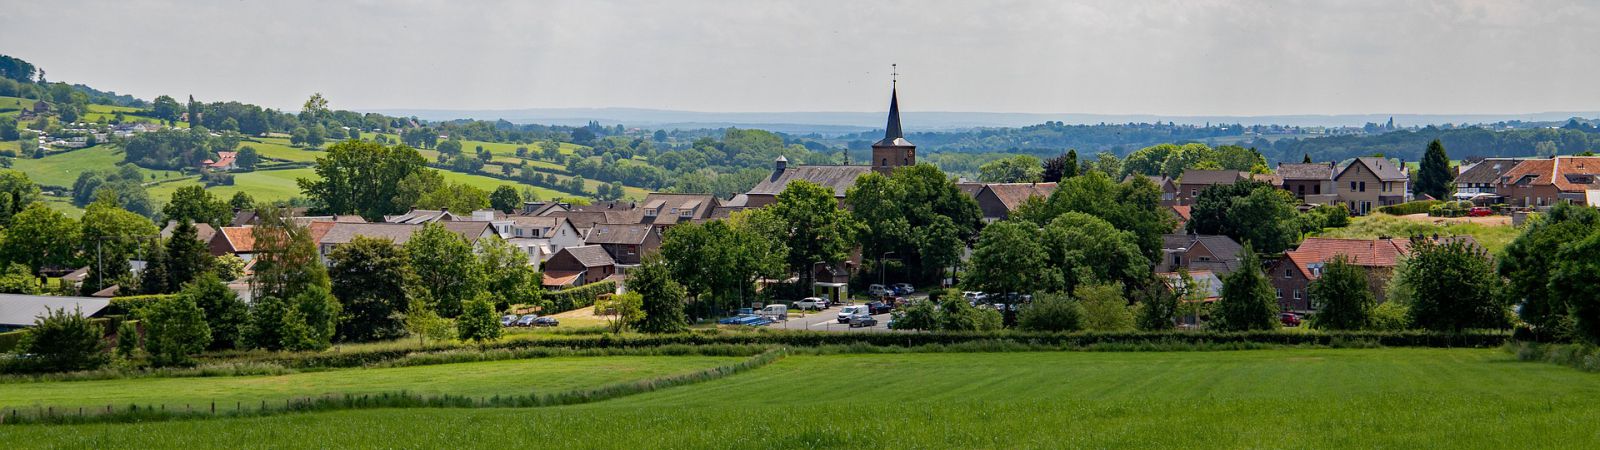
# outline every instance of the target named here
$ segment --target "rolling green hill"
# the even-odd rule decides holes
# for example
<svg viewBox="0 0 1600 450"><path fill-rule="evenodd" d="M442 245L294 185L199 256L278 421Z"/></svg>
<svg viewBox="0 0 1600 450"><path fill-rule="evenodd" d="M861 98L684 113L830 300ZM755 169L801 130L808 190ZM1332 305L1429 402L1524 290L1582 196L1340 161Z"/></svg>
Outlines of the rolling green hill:
<svg viewBox="0 0 1600 450"><path fill-rule="evenodd" d="M36 183L46 186L70 188L77 179L80 173L91 170L116 170L123 159L123 153L120 148L110 145L100 145L91 147L53 154L37 159L15 158L12 162L12 168L23 171ZM145 175L146 180L156 181L181 176L180 172L139 168Z"/></svg>

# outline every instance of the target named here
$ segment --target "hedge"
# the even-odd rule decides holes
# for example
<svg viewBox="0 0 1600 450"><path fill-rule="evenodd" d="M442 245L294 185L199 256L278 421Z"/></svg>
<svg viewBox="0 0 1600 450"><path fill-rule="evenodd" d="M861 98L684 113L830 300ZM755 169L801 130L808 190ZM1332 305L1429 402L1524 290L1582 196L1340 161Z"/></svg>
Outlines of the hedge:
<svg viewBox="0 0 1600 450"><path fill-rule="evenodd" d="M115 297L111 299L109 306L104 311L101 315L127 315L132 313L138 309L149 305L161 300L175 296L177 294L158 294L154 295L142 295Z"/></svg>
<svg viewBox="0 0 1600 450"><path fill-rule="evenodd" d="M1433 207L1444 203L1443 201L1437 200L1418 200L1394 205L1379 207L1379 212L1392 215L1407 215L1429 213Z"/></svg>
<svg viewBox="0 0 1600 450"><path fill-rule="evenodd" d="M17 348L22 338L27 332L27 330L18 330L13 332L0 333L0 353L5 353L10 352Z"/></svg>
<svg viewBox="0 0 1600 450"><path fill-rule="evenodd" d="M602 281L599 282L545 294L550 301L550 310L544 314L553 314L591 306L601 295L614 293L616 288L614 281Z"/></svg>

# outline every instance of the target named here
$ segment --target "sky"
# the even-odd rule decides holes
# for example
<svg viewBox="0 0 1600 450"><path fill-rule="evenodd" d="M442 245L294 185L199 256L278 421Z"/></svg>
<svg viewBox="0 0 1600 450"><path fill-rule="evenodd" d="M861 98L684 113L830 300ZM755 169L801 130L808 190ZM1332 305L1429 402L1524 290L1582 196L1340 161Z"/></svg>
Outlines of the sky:
<svg viewBox="0 0 1600 450"><path fill-rule="evenodd" d="M1351 114L1378 113L1488 114L1596 110L1600 102L1600 58L1593 57L1600 34L1600 1L1347 1L871 1L863 0L729 1L339 1L10 0L0 10L0 51L44 67L50 80L83 83L148 99L163 94L209 101L234 100L295 111L312 92L322 92L336 109L478 109L625 107L720 112L879 111L886 109L891 64L898 64L901 109L928 111L1201 115Z"/></svg>

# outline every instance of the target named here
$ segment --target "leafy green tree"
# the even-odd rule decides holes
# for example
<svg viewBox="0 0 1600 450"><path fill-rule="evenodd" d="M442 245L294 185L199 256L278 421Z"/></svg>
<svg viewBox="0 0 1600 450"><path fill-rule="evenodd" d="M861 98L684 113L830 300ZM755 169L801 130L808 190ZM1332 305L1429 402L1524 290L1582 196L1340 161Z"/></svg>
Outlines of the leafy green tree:
<svg viewBox="0 0 1600 450"><path fill-rule="evenodd" d="M28 267L17 263L13 263L5 267L4 273L0 275L0 293L35 295L41 292L39 280Z"/></svg>
<svg viewBox="0 0 1600 450"><path fill-rule="evenodd" d="M80 310L48 309L47 313L36 318L33 326L22 338L18 346L22 353L32 355L22 368L26 370L41 372L58 372L96 369L108 362L109 356L104 352L101 340L103 333L102 326L83 316Z"/></svg>
<svg viewBox="0 0 1600 450"><path fill-rule="evenodd" d="M1450 167L1450 161L1442 143L1436 139L1429 143L1420 163L1416 181L1415 192L1422 195L1427 195L1436 199L1447 200L1452 190L1454 175Z"/></svg>
<svg viewBox="0 0 1600 450"><path fill-rule="evenodd" d="M993 309L983 308L975 308L959 295L948 295L939 303L938 329L946 331L991 331L1001 329L1003 320L1001 313Z"/></svg>
<svg viewBox="0 0 1600 450"><path fill-rule="evenodd" d="M492 295L496 308L502 310L508 309L513 305L542 305L542 277L529 263L529 255L512 244L496 236L489 236L478 241L477 254L480 266L483 272L485 289Z"/></svg>
<svg viewBox="0 0 1600 450"><path fill-rule="evenodd" d="M335 214L358 214L369 220L378 221L385 215L399 214L409 209L418 197L402 195L400 187L402 181L416 174L433 171L426 168L427 162L416 150L402 146L387 147L370 141L345 141L330 146L324 156L318 158L315 170L317 177L297 180L299 186L306 196L320 205L325 212Z"/></svg>
<svg viewBox="0 0 1600 450"><path fill-rule="evenodd" d="M388 239L358 236L346 244L339 246L327 255L333 295L341 301L344 313L338 328L338 340L346 342L365 342L398 338L404 334L404 316L408 302L406 287L414 278L406 252Z"/></svg>
<svg viewBox="0 0 1600 450"><path fill-rule="evenodd" d="M1494 271L1489 255L1481 248L1461 240L1451 240L1447 242L1419 239L1411 242L1411 254L1402 268L1402 276L1411 289L1410 320L1418 327L1439 331L1455 331L1472 328L1504 328L1507 324L1507 308L1502 298L1503 281Z"/></svg>
<svg viewBox="0 0 1600 450"><path fill-rule="evenodd" d="M124 320L119 325L117 333L117 343L115 349L116 355L124 359L132 359L142 347L140 334L138 328L137 322L130 320Z"/></svg>
<svg viewBox="0 0 1600 450"><path fill-rule="evenodd" d="M1017 155L995 160L980 166L979 180L988 183L1033 183L1042 181L1044 168L1041 161L1036 157L1028 155Z"/></svg>
<svg viewBox="0 0 1600 450"><path fill-rule="evenodd" d="M1600 343L1600 232L1592 232L1586 237L1562 246L1556 255L1555 269L1550 275L1548 285L1551 303L1564 303L1568 308L1575 336L1591 344Z"/></svg>
<svg viewBox="0 0 1600 450"><path fill-rule="evenodd" d="M1047 257L1047 279L1052 288L1067 292L1075 292L1079 285L1094 280L1107 280L1132 284L1148 278L1150 274L1149 260L1145 259L1135 241L1136 237L1133 233L1116 229L1109 223L1099 218L1078 212L1069 212L1059 216L1044 228L1042 239Z"/></svg>
<svg viewBox="0 0 1600 450"><path fill-rule="evenodd" d="M182 221L174 229L171 238L167 240L165 251L165 262L169 285L175 288L191 281L203 275L211 272L213 259L210 255L207 243L200 241L197 235L197 230L194 224L187 221Z"/></svg>
<svg viewBox="0 0 1600 450"><path fill-rule="evenodd" d="M246 192L241 191L237 192L229 199L229 206L236 210L243 210L254 209L254 198Z"/></svg>
<svg viewBox="0 0 1600 450"><path fill-rule="evenodd" d="M894 310L891 314L893 328L905 330L937 330L939 326L939 309L934 301L915 301L905 307Z"/></svg>
<svg viewBox="0 0 1600 450"><path fill-rule="evenodd" d="M1048 256L1044 248L1040 245L1036 229L1031 223L1016 221L1004 221L991 224L983 229L973 250L965 283L970 289L1000 293L1032 293L1047 285L1049 277L1047 264Z"/></svg>
<svg viewBox="0 0 1600 450"><path fill-rule="evenodd" d="M155 98L152 104L152 116L163 121L175 121L179 120L182 113L183 106L177 102L171 97L166 95L162 95Z"/></svg>
<svg viewBox="0 0 1600 450"><path fill-rule="evenodd" d="M192 363L191 356L204 350L212 341L212 335L203 310L195 303L195 299L187 295L177 295L162 298L140 312L147 332L146 347L150 354L152 363L158 366L188 365Z"/></svg>
<svg viewBox="0 0 1600 450"><path fill-rule="evenodd" d="M1261 265L1251 245L1247 243L1241 253L1245 255L1238 269L1228 275L1223 281L1222 298L1217 302L1212 327L1226 331L1267 330L1279 328L1278 318L1279 310L1274 291L1261 269Z"/></svg>
<svg viewBox="0 0 1600 450"><path fill-rule="evenodd" d="M1520 305L1517 309L1520 316L1541 339L1564 338L1570 331L1569 306L1553 293L1555 286L1550 283L1551 276L1563 260L1557 257L1563 245L1580 241L1600 230L1600 210L1562 203L1555 206L1547 213L1534 215L1524 227L1523 232L1508 245L1499 259L1498 271L1507 281L1506 293L1510 303ZM1574 255L1578 263L1590 258Z"/></svg>
<svg viewBox="0 0 1600 450"><path fill-rule="evenodd" d="M455 317L462 313L462 304L477 297L484 288L483 269L473 252L472 246L462 237L436 223L425 226L411 237L404 245L411 267L417 276L416 283L412 289L413 293L431 301L434 311L445 317Z"/></svg>
<svg viewBox="0 0 1600 450"><path fill-rule="evenodd" d="M149 219L121 208L108 197L103 197L88 206L81 221L82 228L79 233L83 238L79 244L80 252L89 263L90 272L84 282L85 287L97 290L113 284L130 274L130 268L127 261L136 258L146 250L155 254L161 242L157 238L159 231Z"/></svg>
<svg viewBox="0 0 1600 450"><path fill-rule="evenodd" d="M1202 190L1191 209L1191 218L1187 226L1190 232L1197 234L1216 234L1225 235L1241 242L1248 242L1265 253L1276 253L1288 248L1298 240L1300 231L1297 220L1296 199L1286 191L1262 182L1246 180L1229 185L1215 185Z"/></svg>
<svg viewBox="0 0 1600 450"><path fill-rule="evenodd" d="M261 159L259 152L254 148L250 146L243 146L238 151L235 157L235 164L239 167L247 171L255 170L260 163Z"/></svg>
<svg viewBox="0 0 1600 450"><path fill-rule="evenodd" d="M1034 331L1063 332L1082 330L1085 315L1082 305L1077 301L1064 294L1038 294L1032 303L1023 309L1018 318L1018 327L1025 330Z"/></svg>
<svg viewBox="0 0 1600 450"><path fill-rule="evenodd" d="M317 285L309 287L290 300L289 311L284 317L284 348L291 350L321 350L330 347L336 332L342 307L326 286Z"/></svg>
<svg viewBox="0 0 1600 450"><path fill-rule="evenodd" d="M463 212L475 211L488 208L491 206L488 192L469 185L456 183L445 183L434 190L426 193L417 199L415 207L419 209L444 210Z"/></svg>
<svg viewBox="0 0 1600 450"><path fill-rule="evenodd" d="M864 257L881 258L887 253L893 253L915 282L933 282L944 278L946 268L955 266L960 262L961 250L975 238L982 221L982 214L974 200L963 193L946 174L928 163L898 169L888 176L872 173L861 176L846 194L845 200L856 223L860 224L858 236Z"/></svg>
<svg viewBox="0 0 1600 450"><path fill-rule="evenodd" d="M419 338L419 345L425 344L427 337L442 341L453 338L450 321L437 315L427 301L419 298L411 298L405 313L405 328L408 333Z"/></svg>
<svg viewBox="0 0 1600 450"><path fill-rule="evenodd" d="M170 266L167 257L166 249L159 245L155 245L147 257L146 268L139 275L138 292L145 295L164 294L175 290L176 286L171 284L172 278L168 270ZM91 294L107 282L115 283L115 280L107 281L105 273L98 273L100 264L93 265L81 290L86 294ZM123 276L129 270L126 264L116 264L113 272Z"/></svg>
<svg viewBox="0 0 1600 450"><path fill-rule="evenodd" d="M209 327L211 339L205 347L214 350L237 348L243 338L242 325L248 321L248 307L224 282L211 273L203 273L190 282L184 285L178 295L187 297L203 311L205 320Z"/></svg>
<svg viewBox="0 0 1600 450"><path fill-rule="evenodd" d="M622 333L629 324L640 322L645 317L642 309L643 297L636 292L628 292L597 300L595 307L596 314L603 317L607 317L607 328L613 333Z"/></svg>
<svg viewBox="0 0 1600 450"><path fill-rule="evenodd" d="M64 267L72 264L75 259L74 250L79 242L80 231L77 221L36 201L13 217L9 226L5 228L5 239L0 241L0 261L23 264L35 273L47 267Z"/></svg>
<svg viewBox="0 0 1600 450"><path fill-rule="evenodd" d="M1043 161L1042 182L1052 183L1078 176L1079 168L1078 156L1076 150L1072 149L1056 157Z"/></svg>
<svg viewBox="0 0 1600 450"><path fill-rule="evenodd" d="M681 331L686 328L686 320L684 312L685 288L671 278L670 267L658 256L647 256L641 265L631 270L628 282L628 289L639 294L642 298L642 308L644 317L632 325L638 330L645 333L668 333Z"/></svg>
<svg viewBox="0 0 1600 450"><path fill-rule="evenodd" d="M202 186L193 185L180 187L173 193L169 202L164 206L162 215L169 221L188 221L196 223L206 223L215 226L226 226L232 221L233 211L229 204L214 196Z"/></svg>
<svg viewBox="0 0 1600 450"><path fill-rule="evenodd" d="M1034 202L1019 210L1011 217L1032 222L1041 227L1048 225L1057 217L1068 212L1078 212L1101 218L1118 229L1133 233L1141 253L1149 260L1160 256L1162 234L1170 234L1174 224L1171 216L1161 204L1161 189L1145 177L1134 177L1127 182L1116 183L1105 174L1095 171L1063 181L1047 200L1041 203Z"/></svg>
<svg viewBox="0 0 1600 450"><path fill-rule="evenodd" d="M840 209L832 191L816 184L801 180L788 184L770 207L776 216L784 223L782 239L789 250L788 259L789 272L799 274L801 285L809 286L813 278L812 269L814 262L830 263L844 260L855 245L858 226L847 211ZM650 303L650 297L646 294L646 303Z"/></svg>
<svg viewBox="0 0 1600 450"><path fill-rule="evenodd" d="M213 274L223 281L231 281L239 279L244 273L245 261L237 256L232 254L226 254L212 258L211 268Z"/></svg>
<svg viewBox="0 0 1600 450"><path fill-rule="evenodd" d="M787 250L783 243L773 238L780 230L776 217L767 209L738 212L735 218L698 224L683 224L669 228L664 237L660 252L674 279L683 286L687 295L705 307L701 312L710 316L746 303L747 297L756 293L755 281L760 278L781 278L786 272L784 258Z"/></svg>
<svg viewBox="0 0 1600 450"><path fill-rule="evenodd" d="M470 340L481 345L483 342L499 339L502 330L492 300L485 294L476 299L465 303L463 312L456 322L457 332L457 337L464 341Z"/></svg>
<svg viewBox="0 0 1600 450"><path fill-rule="evenodd" d="M1139 305L1135 320L1138 329L1148 331L1162 331L1172 329L1178 320L1179 304L1179 292L1189 292L1200 288L1184 269L1179 268L1178 279L1174 286L1168 286L1164 279L1150 279L1143 283L1141 288L1134 293Z"/></svg>
<svg viewBox="0 0 1600 450"><path fill-rule="evenodd" d="M291 308L290 304L282 298L272 296L255 297L250 305L248 319L243 330L244 340L250 347L271 350L280 350L284 348L284 330Z"/></svg>
<svg viewBox="0 0 1600 450"><path fill-rule="evenodd" d="M252 290L252 298L275 297L281 299L291 299L312 288L320 288L326 291L329 286L329 279L326 267L321 261L315 244L308 229L296 223L286 210L274 206L257 210L258 223L251 230L254 243Z"/></svg>
<svg viewBox="0 0 1600 450"><path fill-rule="evenodd" d="M1134 313L1123 294L1123 286L1117 282L1106 283L1102 282L1087 282L1077 286L1073 291L1073 295L1081 306L1083 311L1083 325L1085 329L1097 331L1118 331L1133 330L1135 323Z"/></svg>
<svg viewBox="0 0 1600 450"><path fill-rule="evenodd" d="M26 173L18 170L0 169L0 226L11 227L13 218L27 208L41 199L39 186L30 179ZM10 129L15 129L14 124Z"/></svg>
<svg viewBox="0 0 1600 450"><path fill-rule="evenodd" d="M490 203L492 208L501 212L509 214L513 213L522 207L523 200L517 190L513 187L509 185L499 185L490 196Z"/></svg>
<svg viewBox="0 0 1600 450"><path fill-rule="evenodd" d="M1340 330L1357 330L1370 328L1376 301L1368 286L1367 275L1364 269L1351 263L1347 255L1339 254L1325 264L1320 277L1309 284L1308 291L1311 302L1317 307L1317 314L1311 316L1311 325L1321 329Z"/></svg>

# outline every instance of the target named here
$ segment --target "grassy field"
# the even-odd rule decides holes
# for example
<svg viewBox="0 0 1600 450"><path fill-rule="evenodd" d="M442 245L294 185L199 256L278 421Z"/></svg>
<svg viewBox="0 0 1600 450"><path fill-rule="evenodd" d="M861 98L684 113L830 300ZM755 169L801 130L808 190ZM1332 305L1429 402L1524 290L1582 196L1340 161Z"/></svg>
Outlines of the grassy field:
<svg viewBox="0 0 1600 450"><path fill-rule="evenodd" d="M591 404L551 408L362 410L242 419L62 426L21 426L4 429L15 445L61 447L229 447L261 445L292 447L517 447L533 442L551 448L795 448L1481 448L1592 447L1600 437L1590 425L1600 419L1600 377L1554 365L1515 362L1509 354L1497 349L1405 349L1317 350L1307 349L1186 353L1021 353L792 356L766 367L724 379Z"/></svg>
<svg viewBox="0 0 1600 450"><path fill-rule="evenodd" d="M299 178L316 178L315 172L310 167L278 170L260 170L252 172L240 172L235 174L234 185L228 186L216 186L208 188L213 194L225 198L231 197L235 192L245 191L258 200L280 200L303 195L295 181ZM526 185L479 175L471 175L447 171L440 171L445 180L469 185L490 191L503 184L510 185L518 188L531 187L543 198L568 197L572 195L544 188ZM152 198L164 200L180 187L201 184L197 178L149 186L148 191Z"/></svg>
<svg viewBox="0 0 1600 450"><path fill-rule="evenodd" d="M1374 214L1367 216L1353 218L1349 227L1327 229L1315 235L1323 237L1363 239L1372 239L1380 236L1405 237L1416 235L1470 235L1493 254L1497 254L1522 231L1512 226L1498 226L1473 223L1458 223L1443 225L1404 219L1383 214Z"/></svg>
<svg viewBox="0 0 1600 450"><path fill-rule="evenodd" d="M123 153L121 148L108 145L101 145L49 155L39 159L30 159L18 158L13 160L13 169L24 171L36 183L70 188L82 172L90 170L117 170L117 164L123 161ZM140 169L145 175L146 182L150 180L153 173L157 180L181 175L175 171Z"/></svg>
<svg viewBox="0 0 1600 450"><path fill-rule="evenodd" d="M177 405L215 402L232 406L237 402L251 403L325 394L353 394L407 391L414 394L433 395L441 394L483 396L537 392L555 392L594 387L616 382L689 372L739 361L739 357L569 357L447 364L396 368L352 369L269 376L182 378L147 378L70 382L18 383L0 384L0 407L22 407L41 405L63 407L147 404Z"/></svg>

